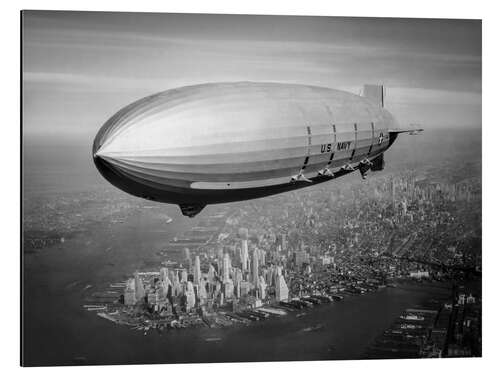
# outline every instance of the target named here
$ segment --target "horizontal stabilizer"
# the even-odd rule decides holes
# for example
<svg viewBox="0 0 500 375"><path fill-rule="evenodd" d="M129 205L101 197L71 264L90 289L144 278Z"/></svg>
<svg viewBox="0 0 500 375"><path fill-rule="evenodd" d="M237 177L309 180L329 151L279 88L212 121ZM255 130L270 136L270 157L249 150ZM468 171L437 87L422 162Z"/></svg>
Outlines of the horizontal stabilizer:
<svg viewBox="0 0 500 375"><path fill-rule="evenodd" d="M402 133L408 133L411 135L415 135L421 133L424 129L418 124L410 124L409 126L405 127L401 127L389 129L389 133L393 133L397 134Z"/></svg>

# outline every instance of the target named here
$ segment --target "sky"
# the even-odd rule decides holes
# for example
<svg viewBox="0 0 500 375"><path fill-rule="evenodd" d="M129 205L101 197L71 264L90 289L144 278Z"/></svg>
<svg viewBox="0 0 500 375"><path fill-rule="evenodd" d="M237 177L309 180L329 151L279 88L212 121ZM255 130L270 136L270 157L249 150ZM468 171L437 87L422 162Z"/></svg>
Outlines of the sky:
<svg viewBox="0 0 500 375"><path fill-rule="evenodd" d="M173 14L27 11L23 15L22 29L23 75L23 128L25 137L32 139L67 139L90 144L94 135L106 120L122 107L139 98L168 89L191 84L222 81L265 81L297 83L330 87L359 94L364 83L384 84L387 88L386 106L402 125L417 123L426 128L481 128L481 22L477 20L454 20L260 16Z"/></svg>

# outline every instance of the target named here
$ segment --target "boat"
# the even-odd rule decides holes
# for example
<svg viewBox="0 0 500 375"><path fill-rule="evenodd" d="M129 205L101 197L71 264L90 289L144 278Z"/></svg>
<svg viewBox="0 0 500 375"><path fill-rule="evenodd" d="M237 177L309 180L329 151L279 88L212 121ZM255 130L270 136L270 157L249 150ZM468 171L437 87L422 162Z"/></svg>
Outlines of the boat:
<svg viewBox="0 0 500 375"><path fill-rule="evenodd" d="M400 327L402 329L412 329L410 330L421 328L423 327L419 325L409 324L404 323L406 324L401 324Z"/></svg>
<svg viewBox="0 0 500 375"><path fill-rule="evenodd" d="M334 301L341 301L345 298L341 295L336 294L332 294L331 297L332 297Z"/></svg>
<svg viewBox="0 0 500 375"><path fill-rule="evenodd" d="M323 325L321 324L317 324L317 325L309 327L302 329L303 332L310 332L319 330L323 328Z"/></svg>
<svg viewBox="0 0 500 375"><path fill-rule="evenodd" d="M221 338L219 337L209 337L211 338L206 338L205 341L208 342L216 342L221 341Z"/></svg>
<svg viewBox="0 0 500 375"><path fill-rule="evenodd" d="M311 297L305 297L301 298L301 301L307 302L312 304L315 305L321 304L321 301L319 299Z"/></svg>
<svg viewBox="0 0 500 375"><path fill-rule="evenodd" d="M92 311L102 311L107 309L107 307L106 306L102 306L100 307L87 307L86 309L91 312Z"/></svg>
<svg viewBox="0 0 500 375"><path fill-rule="evenodd" d="M425 319L424 317L412 314L407 314L405 315L401 315L400 318L404 320L413 321L423 321Z"/></svg>

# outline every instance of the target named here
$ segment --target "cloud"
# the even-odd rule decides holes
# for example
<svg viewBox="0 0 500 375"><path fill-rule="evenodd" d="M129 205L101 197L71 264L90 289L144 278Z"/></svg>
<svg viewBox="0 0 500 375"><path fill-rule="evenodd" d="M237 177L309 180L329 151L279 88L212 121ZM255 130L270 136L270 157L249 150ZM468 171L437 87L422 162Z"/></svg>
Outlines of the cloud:
<svg viewBox="0 0 500 375"><path fill-rule="evenodd" d="M24 109L33 126L38 126L36 120L43 117L45 126L65 127L64 116L70 114L71 118L94 119L104 117L115 108L146 95L176 87L206 82L251 80L299 83L338 88L358 93L364 83L381 83L388 87L387 103L403 121L417 117L444 123L480 121L481 91L480 23L470 27L467 23L436 20L404 21L359 19L263 17L208 17L197 15L160 15L64 13L44 13L42 17L33 12L24 23L23 38L23 69ZM81 121L82 126L90 121Z"/></svg>

